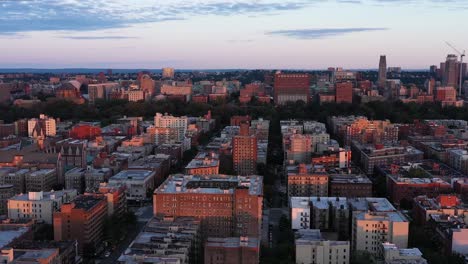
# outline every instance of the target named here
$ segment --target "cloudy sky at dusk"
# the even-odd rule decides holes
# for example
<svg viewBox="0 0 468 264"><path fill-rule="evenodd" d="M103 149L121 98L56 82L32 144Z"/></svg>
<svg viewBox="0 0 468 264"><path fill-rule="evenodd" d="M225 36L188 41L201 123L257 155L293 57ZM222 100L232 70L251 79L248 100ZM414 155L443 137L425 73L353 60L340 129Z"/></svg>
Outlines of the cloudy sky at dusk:
<svg viewBox="0 0 468 264"><path fill-rule="evenodd" d="M331 66L341 66L347 68L377 68L379 54L386 54L389 66L400 66L413 69L427 68L430 64L439 64L451 50L444 41L451 42L460 49L468 48L467 22L468 12L468 1L464 0L112 0L0 0L0 68L18 67L51 68L85 67L92 68L159 68L166 66L188 69L241 68L268 68L321 69Z"/></svg>

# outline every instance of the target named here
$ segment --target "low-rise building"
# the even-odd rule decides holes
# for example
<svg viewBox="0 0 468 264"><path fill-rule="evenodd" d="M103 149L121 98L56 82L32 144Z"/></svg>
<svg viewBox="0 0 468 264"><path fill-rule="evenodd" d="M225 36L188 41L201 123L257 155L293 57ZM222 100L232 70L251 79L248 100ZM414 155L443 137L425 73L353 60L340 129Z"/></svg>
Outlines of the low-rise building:
<svg viewBox="0 0 468 264"><path fill-rule="evenodd" d="M323 238L319 229L309 229L307 230L298 230L295 234L296 238L295 239L296 264L307 264L311 263L322 264L346 264L350 263L350 241L338 241L328 240Z"/></svg>
<svg viewBox="0 0 468 264"><path fill-rule="evenodd" d="M468 221L466 215L460 216L443 215L433 214L435 215L430 215L429 226L431 226L434 231L435 239L442 245L444 253L448 255L453 254L468 255L468 247L466 246L468 243Z"/></svg>
<svg viewBox="0 0 468 264"><path fill-rule="evenodd" d="M85 171L84 176L85 188L85 192L94 192L98 190L100 186L100 184L108 181L112 175L112 170L109 168L100 168L96 169L92 168L89 168Z"/></svg>
<svg viewBox="0 0 468 264"><path fill-rule="evenodd" d="M216 238L208 238L204 247L204 264L216 264L220 263L231 264L255 264L259 263L260 247L259 239L256 237L236 237Z"/></svg>
<svg viewBox="0 0 468 264"><path fill-rule="evenodd" d="M18 169L18 170L15 168L8 167L4 168L0 168L0 184L11 185L13 185L13 190L15 194L25 193L26 192L25 181L25 176L29 171L29 169Z"/></svg>
<svg viewBox="0 0 468 264"><path fill-rule="evenodd" d="M207 153L205 152L199 152L195 157L185 168L187 175L204 175L219 174L219 154L212 152Z"/></svg>
<svg viewBox="0 0 468 264"><path fill-rule="evenodd" d="M39 170L32 170L25 174L25 182L26 192L32 192L49 191L53 189L53 186L57 184L57 175L55 169L43 169Z"/></svg>
<svg viewBox="0 0 468 264"><path fill-rule="evenodd" d="M450 195L440 195L435 198L431 198L425 195L418 196L413 199L413 215L415 222L421 225L425 225L430 219L430 215L444 215L459 216L468 215L468 207L463 204L459 198L455 195L448 194Z"/></svg>
<svg viewBox="0 0 468 264"><path fill-rule="evenodd" d="M413 147L409 147L390 145L385 146L377 144L378 145L362 145L355 141L354 140L352 146L353 154L356 153L355 158L359 161L364 172L371 176L374 172L374 168L378 166L394 164L401 164L409 162L417 162L423 160L423 152Z"/></svg>
<svg viewBox="0 0 468 264"><path fill-rule="evenodd" d="M154 204L153 211L155 216L192 217L201 220L203 233L206 237L259 236L261 232L263 197L263 178L259 176L204 175L185 175L177 174L175 175L170 175L168 179L155 190L153 200Z"/></svg>
<svg viewBox="0 0 468 264"><path fill-rule="evenodd" d="M318 155L314 155L311 160L313 165L322 165L326 167L327 168L339 168L343 169L348 168L351 166L352 153L350 149L349 149L337 148L339 149L323 151L322 154Z"/></svg>
<svg viewBox="0 0 468 264"><path fill-rule="evenodd" d="M154 190L155 172L147 170L124 170L115 175L109 179L109 186L126 186L126 191L127 201L132 202L140 202L144 201L148 199L148 195Z"/></svg>
<svg viewBox="0 0 468 264"><path fill-rule="evenodd" d="M24 253L29 252L40 252L44 250L51 250L53 251L58 250L58 259L54 258L51 264L72 264L81 262L81 258L76 255L75 241L36 241L29 239L22 239L14 242L10 244L10 248L5 250L1 252L0 260L3 260L2 257L11 258L16 261L15 257L21 257ZM33 258L28 261L39 261L37 262L31 262L34 263L50 263L48 262L40 262L37 258ZM25 263L19 260L24 260L24 256L23 259L19 259L17 263Z"/></svg>
<svg viewBox="0 0 468 264"><path fill-rule="evenodd" d="M338 234L338 238L344 240L350 238L349 227L351 218L350 213L350 205L348 199L341 197L291 197L290 201L292 230L309 229L315 229L326 230L330 232L334 232Z"/></svg>
<svg viewBox="0 0 468 264"><path fill-rule="evenodd" d="M110 186L106 183L101 183L100 187L95 195L102 195L106 197L107 203L107 213L108 217L121 217L127 210L126 191L126 186Z"/></svg>
<svg viewBox="0 0 468 264"><path fill-rule="evenodd" d="M63 191L41 192L30 192L27 194L16 195L8 200L8 218L15 220L24 219L34 219L49 224L53 224L53 213L59 210L63 204L71 202L77 195L77 190L61 190Z"/></svg>
<svg viewBox="0 0 468 264"><path fill-rule="evenodd" d="M386 242L381 244L382 252L382 257L385 264L428 264L427 260L422 257L422 252L417 248L400 249L396 245L391 243Z"/></svg>
<svg viewBox="0 0 468 264"><path fill-rule="evenodd" d="M200 222L194 218L186 217L175 218L165 217L155 217L149 221L142 231L118 259L119 263L131 264L136 263L172 263L183 264L198 263L201 259L200 253L201 249L201 245Z"/></svg>
<svg viewBox="0 0 468 264"><path fill-rule="evenodd" d="M311 165L301 164L297 166L287 166L286 168L288 187L288 197L299 196L303 196L307 197L312 196L328 196L328 184L329 176L324 169L316 168Z"/></svg>
<svg viewBox="0 0 468 264"><path fill-rule="evenodd" d="M0 185L0 216L5 215L7 214L8 210L8 199L9 199L14 196L14 194L13 185Z"/></svg>
<svg viewBox="0 0 468 264"><path fill-rule="evenodd" d="M155 173L154 179L155 177L155 185L159 185L161 183L166 179L169 174L171 166L171 158L172 158L170 154L156 153L158 154L146 156L130 163L127 170L149 170Z"/></svg>
<svg viewBox="0 0 468 264"><path fill-rule="evenodd" d="M329 177L329 196L338 197L345 197L349 198L356 197L372 197L372 183L370 179L364 175L348 174L331 174Z"/></svg>
<svg viewBox="0 0 468 264"><path fill-rule="evenodd" d="M103 196L86 195L82 195L75 198L72 203L67 203L62 205L59 212L54 212L53 218L54 236L54 240L59 241L63 241L76 240L78 243L78 250L82 255L84 250L96 250L100 247L99 243L102 242L104 228L103 227L104 221L107 215L107 201Z"/></svg>
<svg viewBox="0 0 468 264"><path fill-rule="evenodd" d="M379 173L385 176L387 184L387 193L390 200L396 205L406 207L410 206L414 197L421 195L426 195L432 198L436 197L440 194L451 193L452 189L451 184L439 178L432 178L432 177L416 167L406 166L400 166L395 165L391 166L382 166L377 169ZM418 176L419 173L424 174Z"/></svg>
<svg viewBox="0 0 468 264"><path fill-rule="evenodd" d="M84 193L85 189L85 180L84 176L87 169L76 167L66 172L64 177L65 179L65 188L68 189L75 189L80 193Z"/></svg>

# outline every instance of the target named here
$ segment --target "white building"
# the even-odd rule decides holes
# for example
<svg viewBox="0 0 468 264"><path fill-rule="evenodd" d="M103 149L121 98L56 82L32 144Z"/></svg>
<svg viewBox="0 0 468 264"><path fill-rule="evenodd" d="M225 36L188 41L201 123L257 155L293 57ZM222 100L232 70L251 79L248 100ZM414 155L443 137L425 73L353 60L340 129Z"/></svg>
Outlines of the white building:
<svg viewBox="0 0 468 264"><path fill-rule="evenodd" d="M447 151L448 159L448 164L452 167L464 173L468 173L468 151L461 149L451 149Z"/></svg>
<svg viewBox="0 0 468 264"><path fill-rule="evenodd" d="M29 119L28 122L28 136L31 137L36 137L42 134L44 136L55 136L56 134L56 120L43 114L41 114L39 118L40 119L35 118Z"/></svg>
<svg viewBox="0 0 468 264"><path fill-rule="evenodd" d="M383 258L385 264L427 264L427 260L422 257L422 253L418 248L404 249L399 249L395 244L389 243L382 243L381 246L382 254L381 258Z"/></svg>
<svg viewBox="0 0 468 264"><path fill-rule="evenodd" d="M154 126L157 128L170 128L174 129L177 134L177 141L181 142L184 140L188 125L188 117L184 116L180 117L175 117L171 115L166 115L168 114L163 115L159 113L156 113L156 115L154 119Z"/></svg>
<svg viewBox="0 0 468 264"><path fill-rule="evenodd" d="M319 264L346 264L350 263L350 241L334 241L323 239L319 229L310 229L308 230L300 230L296 232L296 238L295 242L296 252L296 264L308 264L312 263Z"/></svg>
<svg viewBox="0 0 468 264"><path fill-rule="evenodd" d="M154 187L155 177L156 172L147 170L124 170L115 175L109 179L109 186L126 186L126 192L127 200L136 202L143 201L147 199L147 195L149 191L153 191Z"/></svg>
<svg viewBox="0 0 468 264"><path fill-rule="evenodd" d="M366 251L377 256L379 253L379 248L382 243L389 242L394 244L400 248L407 248L408 243L409 223L408 219L399 212L396 211L392 212L360 212L355 214L352 221L352 249L356 251Z"/></svg>
<svg viewBox="0 0 468 264"><path fill-rule="evenodd" d="M381 243L388 242L394 243L400 248L406 248L408 242L409 222L404 215L397 211L387 199L383 198L354 198L332 197L291 197L290 203L291 211L291 222L293 230L306 229L320 229L330 231L337 232L340 237L346 237L347 234L351 233L351 249L356 250L367 251L377 256ZM351 231L346 227L351 223Z"/></svg>
<svg viewBox="0 0 468 264"><path fill-rule="evenodd" d="M74 190L66 190L51 192L30 192L27 194L16 195L8 200L8 217L13 220L24 219L32 219L44 222L48 224L53 224L53 213L60 210L62 204L70 202L77 196L77 191L73 189Z"/></svg>

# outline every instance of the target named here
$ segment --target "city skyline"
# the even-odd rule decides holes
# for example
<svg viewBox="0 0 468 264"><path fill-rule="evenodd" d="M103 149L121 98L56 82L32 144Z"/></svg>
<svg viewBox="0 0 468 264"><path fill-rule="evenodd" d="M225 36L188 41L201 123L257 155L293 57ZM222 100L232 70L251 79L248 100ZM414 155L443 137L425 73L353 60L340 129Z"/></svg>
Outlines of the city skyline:
<svg viewBox="0 0 468 264"><path fill-rule="evenodd" d="M0 49L7 51L2 57L0 68L145 68L156 69L167 66L182 69L323 69L329 67L340 67L355 69L377 69L378 57L383 54L387 55L387 66L400 66L405 69L426 69L431 65L444 61L447 54L455 52L444 43L448 40L461 50L465 49L468 38L459 25L459 18L468 11L468 4L460 0L446 1L432 0L409 1L391 0L322 0L289 0L285 1L269 0L254 1L250 0L201 0L193 1L171 0L160 4L150 0L134 1L75 1L42 0L20 1L2 0L0 4Z"/></svg>

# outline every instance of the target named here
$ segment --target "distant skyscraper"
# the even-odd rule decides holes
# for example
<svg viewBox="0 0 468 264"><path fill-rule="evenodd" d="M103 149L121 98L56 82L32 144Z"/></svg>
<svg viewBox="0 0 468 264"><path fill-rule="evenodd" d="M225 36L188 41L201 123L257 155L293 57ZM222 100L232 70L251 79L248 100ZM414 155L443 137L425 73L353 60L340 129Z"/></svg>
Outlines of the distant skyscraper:
<svg viewBox="0 0 468 264"><path fill-rule="evenodd" d="M173 79L175 74L175 72L174 68L163 68L162 71L162 78L166 78Z"/></svg>
<svg viewBox="0 0 468 264"><path fill-rule="evenodd" d="M457 57L457 56L453 54L448 54L446 60L444 67L445 66L443 69L441 63L441 70L443 73L442 78L442 82L444 86L458 87L460 68L459 70L460 64Z"/></svg>
<svg viewBox="0 0 468 264"><path fill-rule="evenodd" d="M379 64L378 81L378 85L380 88L384 88L387 78L387 67L386 56L381 54Z"/></svg>

